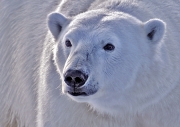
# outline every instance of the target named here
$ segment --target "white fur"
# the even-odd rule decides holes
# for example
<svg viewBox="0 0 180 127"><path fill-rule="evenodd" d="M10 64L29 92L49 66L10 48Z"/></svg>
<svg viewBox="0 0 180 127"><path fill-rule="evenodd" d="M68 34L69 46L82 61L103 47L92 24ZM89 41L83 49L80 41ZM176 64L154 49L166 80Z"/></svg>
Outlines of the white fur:
<svg viewBox="0 0 180 127"><path fill-rule="evenodd" d="M36 122L37 104L37 83L39 82L39 78L38 74L40 63L40 58L42 51L44 39L46 35L47 31L46 24L46 18L49 13L54 10L59 3L59 0L51 0L53 1L45 0L33 0L27 1L17 0L13 1L1 0L0 3L0 127L35 127Z"/></svg>
<svg viewBox="0 0 180 127"><path fill-rule="evenodd" d="M102 0L83 0L79 1L63 0L56 10L56 14L49 15L48 24L50 31L45 37L47 30L45 27L45 17L55 5L56 2L41 1L37 2L20 2L16 5L3 0L1 5L4 7L0 13L1 18L0 41L0 54L3 54L0 61L0 78L1 82L0 87L0 127L15 125L21 126L56 127L158 127L178 127L180 124L179 118L180 114L180 49L180 41L179 37L180 29L180 21L179 8L180 2L176 1L169 1L165 3L161 1L153 1L145 0L141 1L133 0L111 0L104 1ZM82 69L89 77L85 85L87 90L98 90L95 94L85 97L74 97L67 94L68 88L64 81L64 73L69 69ZM114 51L104 51L103 46L108 43L112 43L115 47ZM64 43L67 38L71 40L72 44L72 48L67 48ZM154 37L150 38L147 36L152 30L155 29ZM62 26L62 30L56 29L56 24ZM25 11L20 10L19 5L23 5ZM43 8L40 3L43 2ZM63 14L57 14L58 11ZM17 21L14 19L22 19ZM15 16L14 12L18 13Z"/></svg>

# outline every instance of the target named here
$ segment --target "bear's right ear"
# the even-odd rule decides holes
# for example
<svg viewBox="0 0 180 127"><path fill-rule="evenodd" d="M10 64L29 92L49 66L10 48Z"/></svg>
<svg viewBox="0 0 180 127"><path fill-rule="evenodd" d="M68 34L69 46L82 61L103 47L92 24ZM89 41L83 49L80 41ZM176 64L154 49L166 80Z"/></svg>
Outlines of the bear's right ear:
<svg viewBox="0 0 180 127"><path fill-rule="evenodd" d="M55 39L56 40L57 40L60 33L65 24L68 20L66 17L61 14L57 13L52 13L48 15L48 19L47 24L48 22L48 27Z"/></svg>

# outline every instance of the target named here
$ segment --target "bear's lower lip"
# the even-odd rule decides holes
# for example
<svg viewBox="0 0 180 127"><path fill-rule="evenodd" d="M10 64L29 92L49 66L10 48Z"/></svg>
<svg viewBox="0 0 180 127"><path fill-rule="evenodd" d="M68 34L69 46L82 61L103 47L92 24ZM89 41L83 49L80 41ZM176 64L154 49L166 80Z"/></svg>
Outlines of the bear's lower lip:
<svg viewBox="0 0 180 127"><path fill-rule="evenodd" d="M74 92L68 91L69 94L73 96L88 96L88 94L84 92Z"/></svg>

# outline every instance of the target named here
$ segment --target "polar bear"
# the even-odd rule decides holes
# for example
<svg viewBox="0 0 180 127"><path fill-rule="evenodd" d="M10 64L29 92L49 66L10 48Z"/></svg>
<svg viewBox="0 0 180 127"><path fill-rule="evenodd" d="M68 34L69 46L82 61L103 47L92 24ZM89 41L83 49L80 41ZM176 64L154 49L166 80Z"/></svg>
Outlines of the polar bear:
<svg viewBox="0 0 180 127"><path fill-rule="evenodd" d="M84 9L80 8L82 4L77 1L65 1L61 5L55 12L50 14L47 21L50 32L47 36L42 57L42 65L40 69L41 83L39 83L38 100L38 127L56 127L58 126L79 127L85 126L92 127L171 127L169 126L178 127L180 124L180 93L180 37L179 39L180 28L179 1L171 1L164 3L159 1L137 0L109 0L105 1L99 0L95 0ZM70 8L68 5L74 5ZM78 11L74 8L78 7Z"/></svg>
<svg viewBox="0 0 180 127"><path fill-rule="evenodd" d="M0 68L0 127L59 127L178 127L180 124L180 85L180 53L179 49L180 45L180 40L179 36L180 30L180 22L179 8L180 2L176 0L163 3L161 1L135 0L80 0L76 1L68 0L62 0L58 6L58 0L48 1L25 1L17 0L13 2L2 0L0 6L0 34L0 55L1 53ZM47 19L48 29L45 27L46 17L48 13L52 12L56 8L56 12L49 14Z"/></svg>

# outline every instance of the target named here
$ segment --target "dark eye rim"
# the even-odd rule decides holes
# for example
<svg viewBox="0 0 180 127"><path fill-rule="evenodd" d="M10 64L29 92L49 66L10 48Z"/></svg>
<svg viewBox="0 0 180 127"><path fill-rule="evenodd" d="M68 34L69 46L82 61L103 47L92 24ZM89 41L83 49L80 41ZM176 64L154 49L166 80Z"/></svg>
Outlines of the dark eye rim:
<svg viewBox="0 0 180 127"><path fill-rule="evenodd" d="M113 44L109 43L108 43L102 48L106 51L112 51L116 48L115 47Z"/></svg>
<svg viewBox="0 0 180 127"><path fill-rule="evenodd" d="M70 40L68 38L65 42L66 47L72 47L72 44Z"/></svg>

